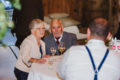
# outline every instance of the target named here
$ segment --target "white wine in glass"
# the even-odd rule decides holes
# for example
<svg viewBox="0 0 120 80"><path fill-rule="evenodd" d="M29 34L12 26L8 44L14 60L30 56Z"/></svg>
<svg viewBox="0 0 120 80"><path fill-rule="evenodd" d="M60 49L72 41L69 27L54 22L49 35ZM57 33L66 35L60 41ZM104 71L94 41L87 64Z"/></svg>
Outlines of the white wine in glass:
<svg viewBox="0 0 120 80"><path fill-rule="evenodd" d="M64 42L60 42L60 44L58 46L58 50L59 50L62 55L65 50L66 49L65 46Z"/></svg>
<svg viewBox="0 0 120 80"><path fill-rule="evenodd" d="M65 51L65 48L59 47L58 50L59 50L61 54Z"/></svg>

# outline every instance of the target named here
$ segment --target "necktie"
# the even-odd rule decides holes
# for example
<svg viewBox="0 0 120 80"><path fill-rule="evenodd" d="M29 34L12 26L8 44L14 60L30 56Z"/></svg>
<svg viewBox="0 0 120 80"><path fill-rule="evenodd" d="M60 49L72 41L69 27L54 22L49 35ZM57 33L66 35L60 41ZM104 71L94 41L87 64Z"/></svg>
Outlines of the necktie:
<svg viewBox="0 0 120 80"><path fill-rule="evenodd" d="M61 37L57 37L56 39L56 43L59 44L60 44L59 39Z"/></svg>

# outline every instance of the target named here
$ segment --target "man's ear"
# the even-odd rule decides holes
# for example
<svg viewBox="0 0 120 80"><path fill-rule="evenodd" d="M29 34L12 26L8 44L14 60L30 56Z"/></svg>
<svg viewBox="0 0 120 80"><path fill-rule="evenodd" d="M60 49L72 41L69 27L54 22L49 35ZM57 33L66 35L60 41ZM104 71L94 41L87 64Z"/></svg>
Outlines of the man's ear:
<svg viewBox="0 0 120 80"><path fill-rule="evenodd" d="M91 39L90 38L91 33L89 28L87 28L87 40Z"/></svg>
<svg viewBox="0 0 120 80"><path fill-rule="evenodd" d="M111 32L109 32L106 38L106 40L110 40L112 37L112 36Z"/></svg>
<svg viewBox="0 0 120 80"><path fill-rule="evenodd" d="M64 27L61 23L61 25L63 31Z"/></svg>

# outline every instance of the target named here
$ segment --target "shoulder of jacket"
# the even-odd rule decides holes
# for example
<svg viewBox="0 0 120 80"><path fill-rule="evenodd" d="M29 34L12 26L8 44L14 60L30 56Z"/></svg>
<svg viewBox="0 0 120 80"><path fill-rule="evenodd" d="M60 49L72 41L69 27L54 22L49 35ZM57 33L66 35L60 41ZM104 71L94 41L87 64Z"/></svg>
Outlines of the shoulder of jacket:
<svg viewBox="0 0 120 80"><path fill-rule="evenodd" d="M52 33L50 33L50 34L44 37L44 40L51 38L52 38Z"/></svg>
<svg viewBox="0 0 120 80"><path fill-rule="evenodd" d="M70 35L76 35L74 33L64 32L63 33L63 34Z"/></svg>

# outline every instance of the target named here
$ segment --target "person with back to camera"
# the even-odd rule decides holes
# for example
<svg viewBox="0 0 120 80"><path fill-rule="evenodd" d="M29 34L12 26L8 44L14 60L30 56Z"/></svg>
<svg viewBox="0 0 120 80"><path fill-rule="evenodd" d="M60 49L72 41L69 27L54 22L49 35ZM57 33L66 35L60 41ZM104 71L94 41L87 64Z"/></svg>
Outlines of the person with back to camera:
<svg viewBox="0 0 120 80"><path fill-rule="evenodd" d="M71 47L69 50L64 53L64 56L59 66L58 71L59 76L65 80L120 80L120 54L114 52L108 49L105 44L105 41L109 32L109 26L110 28L108 21L103 18L97 18L92 21L87 30L87 37L88 43L86 45L76 46Z"/></svg>
<svg viewBox="0 0 120 80"><path fill-rule="evenodd" d="M45 44L41 39L44 35L45 31L44 22L39 19L33 19L30 24L29 27L31 34L25 38L20 47L20 49L18 59L15 66L14 72L17 79L18 80L27 80L28 75L30 68L32 64L33 63L38 63L42 64L46 63L46 59L42 58L43 57L44 57L46 53L45 50Z"/></svg>

